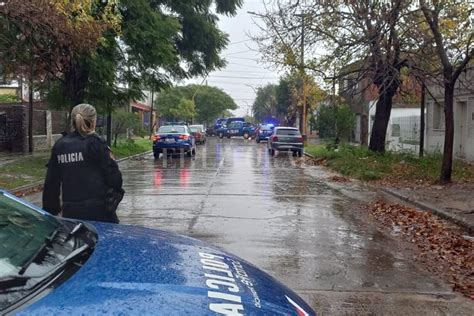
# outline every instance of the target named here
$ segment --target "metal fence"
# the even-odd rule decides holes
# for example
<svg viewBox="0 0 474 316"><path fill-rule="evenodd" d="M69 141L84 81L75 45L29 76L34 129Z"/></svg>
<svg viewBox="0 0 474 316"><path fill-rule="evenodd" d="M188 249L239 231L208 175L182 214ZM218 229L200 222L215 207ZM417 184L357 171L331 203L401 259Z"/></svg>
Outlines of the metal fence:
<svg viewBox="0 0 474 316"><path fill-rule="evenodd" d="M398 138L398 142L402 144L419 145L420 137L420 116L410 116L406 117L396 117L392 119L391 130L391 138Z"/></svg>
<svg viewBox="0 0 474 316"><path fill-rule="evenodd" d="M5 150L12 151L18 146L17 141L22 138L21 132L22 134L23 122L20 120L12 120L2 119L2 117L0 114L0 150Z"/></svg>

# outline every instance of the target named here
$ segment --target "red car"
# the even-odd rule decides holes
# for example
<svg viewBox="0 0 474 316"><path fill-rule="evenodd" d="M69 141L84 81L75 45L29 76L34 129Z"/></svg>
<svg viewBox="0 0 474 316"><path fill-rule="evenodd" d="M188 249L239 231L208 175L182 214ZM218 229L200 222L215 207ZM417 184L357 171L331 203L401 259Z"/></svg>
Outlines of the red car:
<svg viewBox="0 0 474 316"><path fill-rule="evenodd" d="M205 130L203 125L190 125L189 127L191 131L191 133L195 138L197 144L205 144L206 142L206 135Z"/></svg>

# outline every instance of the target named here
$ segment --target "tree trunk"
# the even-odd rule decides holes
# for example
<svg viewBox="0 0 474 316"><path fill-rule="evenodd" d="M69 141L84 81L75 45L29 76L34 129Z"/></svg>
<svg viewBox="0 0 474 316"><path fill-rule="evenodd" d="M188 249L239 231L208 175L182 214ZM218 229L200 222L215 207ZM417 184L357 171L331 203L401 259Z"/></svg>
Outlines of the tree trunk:
<svg viewBox="0 0 474 316"><path fill-rule="evenodd" d="M449 83L445 78L444 90L445 89L444 95L445 101L444 99L445 104L444 108L445 118L445 135L443 156L442 169L441 168L440 183L445 184L451 182L452 171L453 157L454 133L454 115L453 111L454 97L454 85L450 79Z"/></svg>
<svg viewBox="0 0 474 316"><path fill-rule="evenodd" d="M420 115L420 141L419 156L422 157L424 156L424 143L425 123L425 95L426 89L425 82L422 82L421 94Z"/></svg>
<svg viewBox="0 0 474 316"><path fill-rule="evenodd" d="M375 118L372 129L370 139L369 149L374 152L385 153L385 144L387 129L391 113L392 105L392 99L394 94L391 90L387 91L383 91L380 95L376 105L376 109Z"/></svg>
<svg viewBox="0 0 474 316"><path fill-rule="evenodd" d="M368 145L368 114L364 113L362 115L361 113L360 126L361 126L360 129L361 129L360 134L360 141L361 145L366 146Z"/></svg>
<svg viewBox="0 0 474 316"><path fill-rule="evenodd" d="M28 117L28 149L31 154L34 150L33 127L33 97L34 99L33 90L33 81L31 77L29 80L29 96Z"/></svg>
<svg viewBox="0 0 474 316"><path fill-rule="evenodd" d="M88 79L88 74L82 66L80 61L75 60L72 65L65 74L66 92L68 97L72 104L70 106L70 111L75 106L84 102L85 92L86 87Z"/></svg>
<svg viewBox="0 0 474 316"><path fill-rule="evenodd" d="M112 113L110 108L106 111L108 111L107 116L107 142L108 146L111 146L112 138Z"/></svg>

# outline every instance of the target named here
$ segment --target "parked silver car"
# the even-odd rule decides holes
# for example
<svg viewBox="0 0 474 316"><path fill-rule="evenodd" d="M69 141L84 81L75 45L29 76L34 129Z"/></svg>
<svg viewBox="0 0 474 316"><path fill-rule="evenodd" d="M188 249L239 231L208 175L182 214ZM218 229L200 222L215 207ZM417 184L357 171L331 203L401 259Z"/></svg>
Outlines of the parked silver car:
<svg viewBox="0 0 474 316"><path fill-rule="evenodd" d="M303 137L298 129L293 127L275 127L273 133L268 140L268 150L272 155L276 155L276 151L292 151L294 155L302 156L304 151L304 142Z"/></svg>

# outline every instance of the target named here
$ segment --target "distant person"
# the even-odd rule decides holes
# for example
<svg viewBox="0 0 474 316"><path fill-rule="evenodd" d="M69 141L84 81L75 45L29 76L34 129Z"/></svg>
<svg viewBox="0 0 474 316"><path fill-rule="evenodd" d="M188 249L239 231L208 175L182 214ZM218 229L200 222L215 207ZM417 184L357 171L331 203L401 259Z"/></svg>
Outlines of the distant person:
<svg viewBox="0 0 474 316"><path fill-rule="evenodd" d="M88 104L79 104L72 109L71 120L73 132L69 133L58 140L53 147L50 160L47 166L47 173L44 185L43 196L43 209L56 216L62 213L63 217L88 220L118 223L119 219L116 214L116 209L124 193L122 186L122 176L110 149L105 142L95 131L97 116L95 108ZM60 199L62 195L62 206Z"/></svg>

